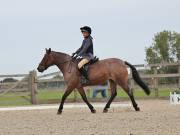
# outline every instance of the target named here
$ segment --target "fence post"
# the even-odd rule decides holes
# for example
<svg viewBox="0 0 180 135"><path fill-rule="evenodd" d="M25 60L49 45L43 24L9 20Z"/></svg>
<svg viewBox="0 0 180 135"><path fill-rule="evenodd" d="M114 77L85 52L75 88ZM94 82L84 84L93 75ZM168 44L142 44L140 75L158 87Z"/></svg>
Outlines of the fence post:
<svg viewBox="0 0 180 135"><path fill-rule="evenodd" d="M31 103L33 104L37 104L37 99L36 95L37 91L37 85L36 81L37 77L37 74L35 70L31 71L29 73L29 84L28 82L30 93L31 91Z"/></svg>
<svg viewBox="0 0 180 135"><path fill-rule="evenodd" d="M156 76L154 79L154 83L155 97L158 98L159 97L158 84L158 78ZM157 75L157 67L154 67L154 75Z"/></svg>
<svg viewBox="0 0 180 135"><path fill-rule="evenodd" d="M180 77L178 77L178 88L180 88ZM178 74L180 74L180 66L178 66Z"/></svg>

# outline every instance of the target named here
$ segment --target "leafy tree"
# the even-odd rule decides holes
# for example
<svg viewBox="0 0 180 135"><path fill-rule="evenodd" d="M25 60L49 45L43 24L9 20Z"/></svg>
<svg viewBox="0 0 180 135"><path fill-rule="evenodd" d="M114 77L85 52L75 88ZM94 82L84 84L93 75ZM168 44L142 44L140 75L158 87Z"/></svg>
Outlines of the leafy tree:
<svg viewBox="0 0 180 135"><path fill-rule="evenodd" d="M169 62L167 63L171 63L175 62L180 61L180 34L178 33L164 30L164 31L155 34L155 35L153 39L153 42L151 46L145 49L146 51L146 60L148 64L162 63ZM177 73L177 67L159 67L159 68L158 72L163 73ZM176 79L172 79L172 78L170 79L162 79L159 81L165 82L163 81L174 82L178 80ZM151 71L148 72L152 72L152 69Z"/></svg>
<svg viewBox="0 0 180 135"><path fill-rule="evenodd" d="M163 31L158 33L154 36L152 45L150 47L146 48L146 60L148 64L160 63L165 62L174 62L178 61L178 58L180 61L180 34L175 32L167 31Z"/></svg>

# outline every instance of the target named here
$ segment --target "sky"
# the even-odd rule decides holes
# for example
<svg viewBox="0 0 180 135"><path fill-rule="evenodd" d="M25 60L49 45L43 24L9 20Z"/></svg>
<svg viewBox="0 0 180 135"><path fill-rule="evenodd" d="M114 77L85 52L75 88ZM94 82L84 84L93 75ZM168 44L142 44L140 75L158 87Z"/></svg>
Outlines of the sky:
<svg viewBox="0 0 180 135"><path fill-rule="evenodd" d="M92 0L88 1L82 0L9 0L0 0L0 74L4 74L27 73L31 70L36 69L38 64L41 60L45 52L45 48L51 48L55 51L64 52L70 54L80 47L83 39L79 29L82 26L87 25L92 27L93 31L92 35L94 39L94 53L101 59L113 57L122 59L128 61L133 64L140 64L145 63L145 48L151 45L154 34L164 30L170 30L180 32L180 0L101 0ZM55 71L59 70L56 68L50 68L47 72Z"/></svg>

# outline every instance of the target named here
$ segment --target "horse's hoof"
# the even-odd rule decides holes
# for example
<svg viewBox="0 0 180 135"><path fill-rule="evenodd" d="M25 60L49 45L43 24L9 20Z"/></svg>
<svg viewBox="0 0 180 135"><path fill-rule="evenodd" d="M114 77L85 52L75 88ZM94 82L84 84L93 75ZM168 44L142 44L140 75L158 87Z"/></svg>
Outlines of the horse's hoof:
<svg viewBox="0 0 180 135"><path fill-rule="evenodd" d="M140 111L140 108L138 107L134 109L137 111Z"/></svg>
<svg viewBox="0 0 180 135"><path fill-rule="evenodd" d="M108 109L104 109L103 112L103 113L107 113L108 111Z"/></svg>
<svg viewBox="0 0 180 135"><path fill-rule="evenodd" d="M60 112L58 109L57 115L61 115L62 113L62 109Z"/></svg>
<svg viewBox="0 0 180 135"><path fill-rule="evenodd" d="M91 109L91 113L94 113L92 114L96 113L96 111L94 108L92 111Z"/></svg>

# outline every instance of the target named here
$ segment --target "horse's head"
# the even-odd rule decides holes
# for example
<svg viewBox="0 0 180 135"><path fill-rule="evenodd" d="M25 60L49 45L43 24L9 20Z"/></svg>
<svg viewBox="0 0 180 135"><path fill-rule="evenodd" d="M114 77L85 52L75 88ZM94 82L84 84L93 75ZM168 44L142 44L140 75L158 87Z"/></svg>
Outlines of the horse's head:
<svg viewBox="0 0 180 135"><path fill-rule="evenodd" d="M43 58L37 69L39 72L43 72L44 71L51 66L55 64L52 63L54 63L54 59L52 55L51 48L47 49L46 48L46 53Z"/></svg>

